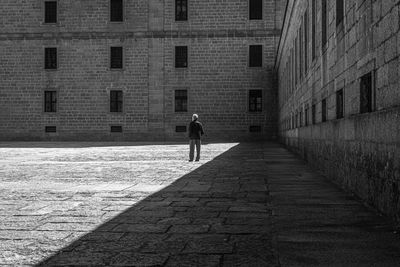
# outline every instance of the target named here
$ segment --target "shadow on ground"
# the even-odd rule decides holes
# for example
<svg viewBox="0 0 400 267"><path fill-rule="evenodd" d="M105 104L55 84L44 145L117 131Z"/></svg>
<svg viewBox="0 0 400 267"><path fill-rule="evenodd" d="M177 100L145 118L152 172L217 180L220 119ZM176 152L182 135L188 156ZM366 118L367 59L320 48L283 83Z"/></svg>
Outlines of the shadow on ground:
<svg viewBox="0 0 400 267"><path fill-rule="evenodd" d="M265 165L259 163L263 160L263 145L256 144L239 144L158 192L148 197L80 238L36 266L204 266L273 266L278 264L272 248L272 219L266 182ZM127 190L126 198L130 197Z"/></svg>

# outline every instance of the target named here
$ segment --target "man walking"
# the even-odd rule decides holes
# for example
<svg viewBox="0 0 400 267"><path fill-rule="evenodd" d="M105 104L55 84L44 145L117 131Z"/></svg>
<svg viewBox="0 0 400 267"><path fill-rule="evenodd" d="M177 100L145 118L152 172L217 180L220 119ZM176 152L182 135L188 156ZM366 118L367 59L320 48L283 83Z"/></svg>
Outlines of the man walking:
<svg viewBox="0 0 400 267"><path fill-rule="evenodd" d="M189 162L193 161L194 157L194 149L196 145L196 150L197 154L196 155L196 161L199 161L200 159L201 141L201 137L204 133L202 124L198 121L198 117L197 113L192 115L192 120L189 126L190 149L189 156Z"/></svg>

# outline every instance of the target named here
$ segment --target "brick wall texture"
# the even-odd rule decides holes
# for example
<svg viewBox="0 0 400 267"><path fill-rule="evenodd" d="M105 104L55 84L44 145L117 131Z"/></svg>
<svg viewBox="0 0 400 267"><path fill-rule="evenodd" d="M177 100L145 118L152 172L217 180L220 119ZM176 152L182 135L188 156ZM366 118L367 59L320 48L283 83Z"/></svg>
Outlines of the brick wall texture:
<svg viewBox="0 0 400 267"><path fill-rule="evenodd" d="M208 140L237 140L259 138L273 139L277 133L277 87L274 66L276 52L278 45L284 5L280 0L263 0L263 20L249 20L249 0L216 1L212 0L188 0L188 21L175 21L175 0L148 0L124 1L124 22L110 22L110 0L74 0L58 1L58 20L56 24L44 24L44 0L29 1L17 0L3 2L0 11L0 140L169 140L186 140L186 133L175 133L175 127L188 124L193 113L198 113L206 129ZM263 90L263 111L254 113L248 111L248 92L253 89ZM124 68L120 70L110 70L110 46L123 46ZM44 70L44 51L45 47L58 47L58 70ZM188 89L188 112L174 112L174 90ZM249 45L263 45L263 67L249 67ZM174 63L175 46L188 46L188 67L183 69L175 68ZM123 110L120 114L110 112L110 90L123 90ZM46 90L57 91L57 113L44 112L44 94ZM121 125L123 133L110 133L110 125ZM261 125L262 133L249 133L250 125ZM57 133L45 133L45 126L57 126Z"/></svg>
<svg viewBox="0 0 400 267"><path fill-rule="evenodd" d="M383 212L400 219L400 67L400 34L399 30L400 0L344 0L344 20L340 20L340 1L326 1L327 8L326 17L326 45L322 47L323 7L323 1L300 0L289 2L276 64L279 80L279 136L285 144L298 152L309 162L321 170L329 177ZM362 96L363 75L371 73L371 112L361 113L361 107L365 100ZM344 108L344 119L337 115L337 109L340 105L336 95L339 90L343 90ZM322 122L322 100L326 100L326 122ZM315 27L315 58L313 58L313 23ZM312 108L315 104L315 123L312 122ZM302 47L296 44L296 39L301 41ZM313 1L315 5L315 16L313 17ZM303 19L307 11L308 19ZM304 22L308 25L306 30Z"/></svg>

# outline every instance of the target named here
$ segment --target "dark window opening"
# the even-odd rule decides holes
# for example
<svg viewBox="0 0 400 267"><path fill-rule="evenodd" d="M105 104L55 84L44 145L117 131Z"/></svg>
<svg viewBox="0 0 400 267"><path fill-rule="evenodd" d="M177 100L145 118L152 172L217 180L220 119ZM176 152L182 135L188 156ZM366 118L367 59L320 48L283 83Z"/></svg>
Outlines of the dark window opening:
<svg viewBox="0 0 400 267"><path fill-rule="evenodd" d="M111 126L111 129L110 129L112 133L121 133L122 131L122 126Z"/></svg>
<svg viewBox="0 0 400 267"><path fill-rule="evenodd" d="M44 111L47 112L56 112L57 98L57 96L56 91L45 91L45 96L44 94L45 100Z"/></svg>
<svg viewBox="0 0 400 267"><path fill-rule="evenodd" d="M261 0L249 0L249 19L252 20L260 20L262 19L263 11L262 13L263 7L263 1Z"/></svg>
<svg viewBox="0 0 400 267"><path fill-rule="evenodd" d="M306 76L308 69L308 49L309 45L308 44L309 40L308 31L308 13L306 10L304 17L304 73Z"/></svg>
<svg viewBox="0 0 400 267"><path fill-rule="evenodd" d="M327 112L326 99L323 99L322 102L322 122L326 122L327 118Z"/></svg>
<svg viewBox="0 0 400 267"><path fill-rule="evenodd" d="M327 0L321 0L322 6L322 21L321 26L322 24L322 36L321 34L322 40L322 48L323 50L327 42L327 24L328 26L327 19Z"/></svg>
<svg viewBox="0 0 400 267"><path fill-rule="evenodd" d="M250 45L249 50L249 67L262 67L262 54L263 56L262 50L263 46L261 45Z"/></svg>
<svg viewBox="0 0 400 267"><path fill-rule="evenodd" d="M316 0L312 0L312 59L314 60L316 57L316 26L317 22L316 11Z"/></svg>
<svg viewBox="0 0 400 267"><path fill-rule="evenodd" d="M176 125L175 132L179 133L183 132L187 132L187 127L185 126L177 126Z"/></svg>
<svg viewBox="0 0 400 267"><path fill-rule="evenodd" d="M361 77L360 86L360 113L365 113L374 111L373 110L373 96L374 94L372 80L372 74L371 72Z"/></svg>
<svg viewBox="0 0 400 267"><path fill-rule="evenodd" d="M342 23L342 22L344 18L344 0L336 0L336 26L337 26Z"/></svg>
<svg viewBox="0 0 400 267"><path fill-rule="evenodd" d="M122 22L123 20L123 0L111 0L110 3L110 21L113 22Z"/></svg>
<svg viewBox="0 0 400 267"><path fill-rule="evenodd" d="M175 90L175 112L187 112L188 109L187 108L188 99L187 94L187 90Z"/></svg>
<svg viewBox="0 0 400 267"><path fill-rule="evenodd" d="M344 100L343 89L342 89L336 92L336 118L339 119L343 118L344 116Z"/></svg>
<svg viewBox="0 0 400 267"><path fill-rule="evenodd" d="M316 105L314 105L316 104L312 105L312 124L316 124Z"/></svg>
<svg viewBox="0 0 400 267"><path fill-rule="evenodd" d="M249 93L249 111L252 112L258 112L262 111L262 90L250 90Z"/></svg>
<svg viewBox="0 0 400 267"><path fill-rule="evenodd" d="M178 68L187 68L188 66L188 47L186 46L176 46L175 49L175 67Z"/></svg>
<svg viewBox="0 0 400 267"><path fill-rule="evenodd" d="M252 132L261 132L261 126L259 125L253 125L249 127L249 131Z"/></svg>
<svg viewBox="0 0 400 267"><path fill-rule="evenodd" d="M110 91L110 112L122 112L123 102L123 92L118 90L112 90L114 91Z"/></svg>
<svg viewBox="0 0 400 267"><path fill-rule="evenodd" d="M48 133L55 133L56 131L56 126L45 126L45 132Z"/></svg>
<svg viewBox="0 0 400 267"><path fill-rule="evenodd" d="M45 69L57 69L57 48L45 48Z"/></svg>
<svg viewBox="0 0 400 267"><path fill-rule="evenodd" d="M121 47L111 47L110 54L110 68L113 69L122 69L123 67L123 48Z"/></svg>
<svg viewBox="0 0 400 267"><path fill-rule="evenodd" d="M175 7L175 20L178 21L186 21L188 18L188 1L186 0L176 0Z"/></svg>
<svg viewBox="0 0 400 267"><path fill-rule="evenodd" d="M57 1L45 1L44 4L45 10L44 14L45 18L44 22L47 23L57 23Z"/></svg>
<svg viewBox="0 0 400 267"><path fill-rule="evenodd" d="M309 124L309 110L308 106L305 110L305 126L308 126Z"/></svg>

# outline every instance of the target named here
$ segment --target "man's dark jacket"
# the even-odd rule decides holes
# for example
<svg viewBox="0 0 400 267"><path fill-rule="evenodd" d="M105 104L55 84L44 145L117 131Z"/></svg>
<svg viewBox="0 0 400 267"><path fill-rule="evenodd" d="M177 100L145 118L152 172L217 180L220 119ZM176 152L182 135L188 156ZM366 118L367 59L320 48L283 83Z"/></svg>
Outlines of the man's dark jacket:
<svg viewBox="0 0 400 267"><path fill-rule="evenodd" d="M189 138L192 139L200 139L201 137L204 133L203 128L201 123L196 120L197 121L192 121L189 126Z"/></svg>

